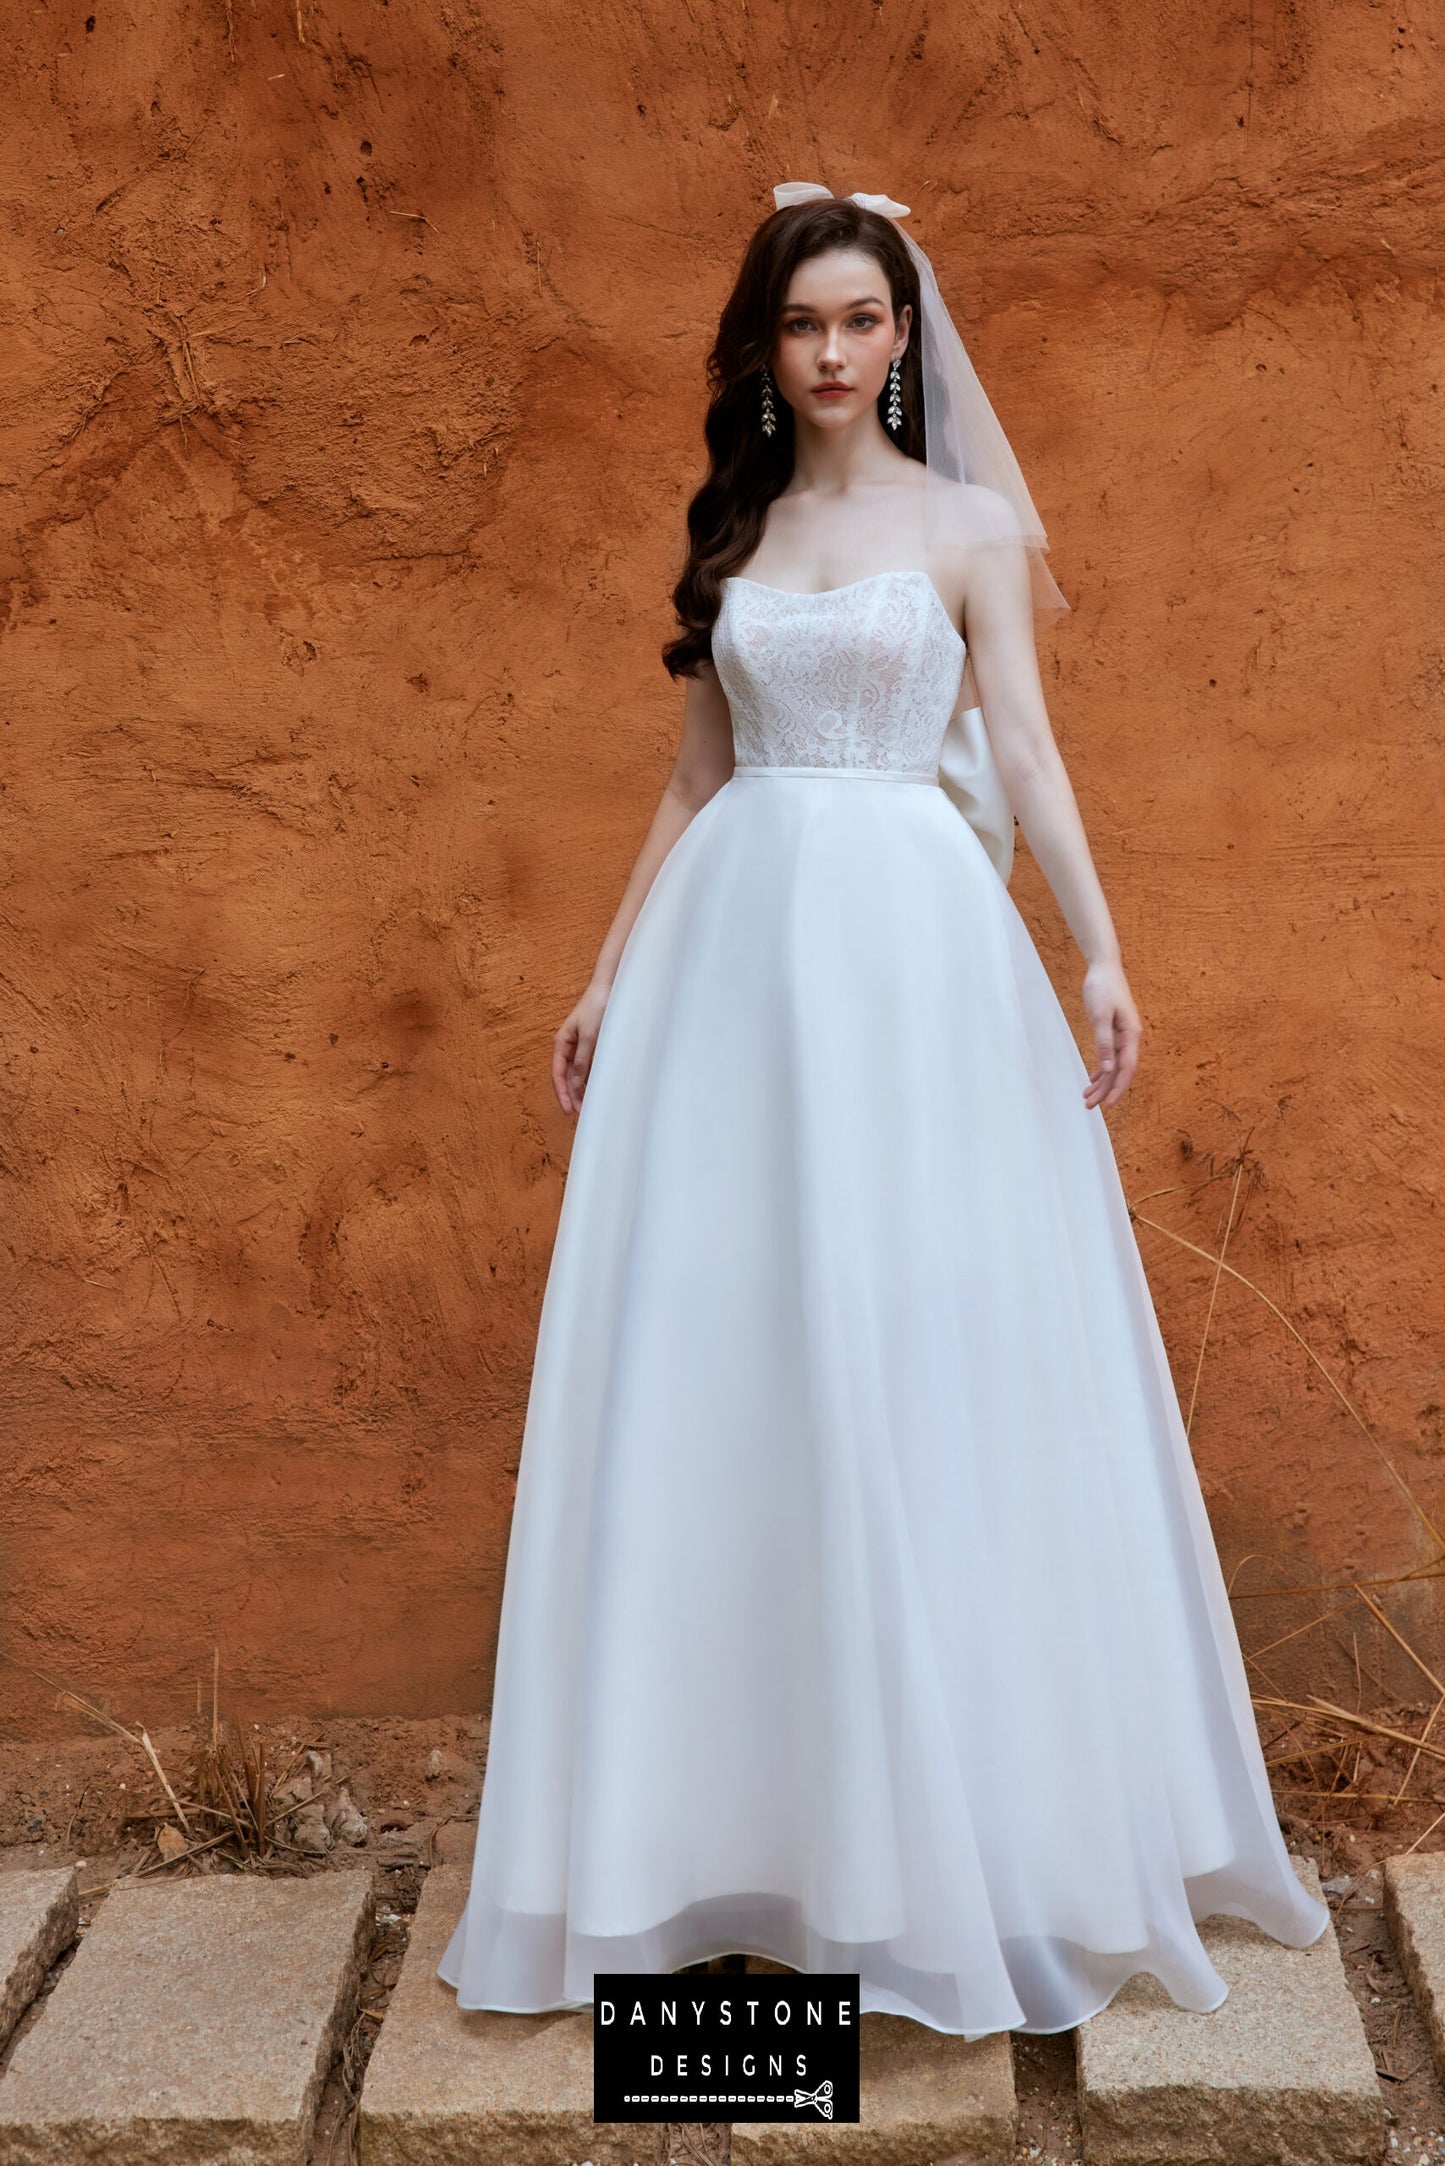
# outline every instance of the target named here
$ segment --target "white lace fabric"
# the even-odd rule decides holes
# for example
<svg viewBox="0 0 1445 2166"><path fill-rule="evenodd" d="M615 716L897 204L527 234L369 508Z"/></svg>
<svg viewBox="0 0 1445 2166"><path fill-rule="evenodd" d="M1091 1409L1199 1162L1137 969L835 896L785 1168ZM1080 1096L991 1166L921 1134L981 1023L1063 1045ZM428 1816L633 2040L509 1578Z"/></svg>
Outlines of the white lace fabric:
<svg viewBox="0 0 1445 2166"><path fill-rule="evenodd" d="M729 578L713 634L713 660L732 713L735 758L739 766L937 774L945 734L961 688L965 648L927 572L897 570L818 592L792 592L740 577Z"/></svg>

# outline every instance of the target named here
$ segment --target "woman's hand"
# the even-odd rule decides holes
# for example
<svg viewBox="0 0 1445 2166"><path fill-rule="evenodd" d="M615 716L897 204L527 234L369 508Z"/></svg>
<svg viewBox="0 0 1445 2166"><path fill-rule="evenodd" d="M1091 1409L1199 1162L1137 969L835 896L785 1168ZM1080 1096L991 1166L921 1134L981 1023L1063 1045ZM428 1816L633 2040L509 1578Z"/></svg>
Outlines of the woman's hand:
<svg viewBox="0 0 1445 2166"><path fill-rule="evenodd" d="M1110 961L1089 965L1083 983L1083 1002L1094 1033L1098 1060L1084 1092L1085 1107L1114 1105L1125 1093L1135 1072L1142 1027L1121 963Z"/></svg>
<svg viewBox="0 0 1445 2166"><path fill-rule="evenodd" d="M610 988L592 983L555 1034L552 1070L554 1089L564 1111L575 1113L580 1109L593 1056L597 1037Z"/></svg>

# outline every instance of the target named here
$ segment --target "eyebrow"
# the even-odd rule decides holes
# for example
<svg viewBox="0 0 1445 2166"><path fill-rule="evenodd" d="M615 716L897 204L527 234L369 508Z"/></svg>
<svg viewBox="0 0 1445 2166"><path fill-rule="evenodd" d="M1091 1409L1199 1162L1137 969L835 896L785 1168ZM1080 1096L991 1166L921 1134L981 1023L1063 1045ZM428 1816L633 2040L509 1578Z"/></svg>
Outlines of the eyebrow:
<svg viewBox="0 0 1445 2166"><path fill-rule="evenodd" d="M884 305L879 296L867 295L845 305L850 308L856 308L869 303L880 307ZM812 304L800 302L784 303L784 309L795 308L810 308Z"/></svg>

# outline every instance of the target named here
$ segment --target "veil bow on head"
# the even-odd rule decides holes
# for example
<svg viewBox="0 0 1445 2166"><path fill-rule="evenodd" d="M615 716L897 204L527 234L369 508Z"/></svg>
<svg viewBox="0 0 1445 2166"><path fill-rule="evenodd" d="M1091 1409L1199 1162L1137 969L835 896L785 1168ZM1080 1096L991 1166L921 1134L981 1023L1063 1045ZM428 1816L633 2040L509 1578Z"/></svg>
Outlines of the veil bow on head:
<svg viewBox="0 0 1445 2166"><path fill-rule="evenodd" d="M1069 607L1046 564L1047 537L1011 447L976 374L942 296L929 258L900 226L899 234L917 272L920 297L919 345L923 394L925 451L924 534L928 544L971 547L1019 544L1027 550L1034 613L1065 612ZM974 706L957 713L949 722L940 763L940 782L980 838L1004 881L1013 867L1014 817L988 739L982 708ZM835 199L832 191L817 183L789 182L773 187L778 210L815 199ZM898 222L910 209L883 194L854 191L847 200ZM981 484L990 493L979 498L958 487L962 483Z"/></svg>

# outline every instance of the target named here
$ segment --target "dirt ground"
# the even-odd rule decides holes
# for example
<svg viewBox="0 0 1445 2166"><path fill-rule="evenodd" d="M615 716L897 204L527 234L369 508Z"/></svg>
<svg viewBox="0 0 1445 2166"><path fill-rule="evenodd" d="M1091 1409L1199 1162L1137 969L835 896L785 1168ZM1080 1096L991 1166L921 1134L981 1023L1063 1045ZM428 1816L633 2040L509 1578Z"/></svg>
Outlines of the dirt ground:
<svg viewBox="0 0 1445 2166"><path fill-rule="evenodd" d="M79 1735L67 1741L0 1742L0 1861L6 1866L84 1859L92 1869L85 1884L111 1878L150 1851L158 1812L169 1819L153 1769L143 1753L115 1736ZM268 1768L278 1771L306 1747L332 1754L338 1782L345 1781L373 1828L367 1850L382 1855L389 1840L412 1828L427 1829L454 1818L476 1816L488 1726L482 1718L456 1717L413 1721L383 1718L281 1721L250 1725L251 1735L265 1745ZM162 1766L171 1775L183 1767L196 1735L194 1725L182 1724L148 1731Z"/></svg>
<svg viewBox="0 0 1445 2166"><path fill-rule="evenodd" d="M279 1853L249 1869L300 1872L376 1869L375 1927L358 2021L331 2075L313 2143L312 2166L346 2166L354 2157L354 2111L364 2069L401 1966L425 1873L440 1860L470 1860L488 1729L482 1718L296 1720L251 1726L277 1773L308 1749L325 1756L368 1822L364 1843L337 1843L323 1859ZM1445 2100L1426 2031L1399 1966L1382 1913L1384 1859L1412 1847L1445 1849L1445 1780L1392 1804L1409 1757L1398 1751L1356 1760L1356 1779L1377 1786L1364 1796L1314 1797L1281 1787L1275 1792L1289 1847L1317 1863L1387 2102L1394 2166L1445 2160ZM82 1867L83 1929L115 1879L134 1872L235 1871L238 1862L225 1853L163 1865L155 1837L173 1818L145 1753L114 1736L77 1735L66 1741L0 1742L0 1872L75 1861ZM1074 2033L1014 2039L1020 2106L1019 2166L1076 2166L1082 2156L1075 2093ZM659 2127L657 2153L637 2166L727 2166L727 2131L717 2126ZM191 1724L151 1733L156 1755L175 1786L200 1731ZM1402 1722L1422 1710L1396 1706L1385 1712ZM45 1983L48 1992L71 1957L66 1954ZM43 1994L15 2036L37 2019Z"/></svg>

